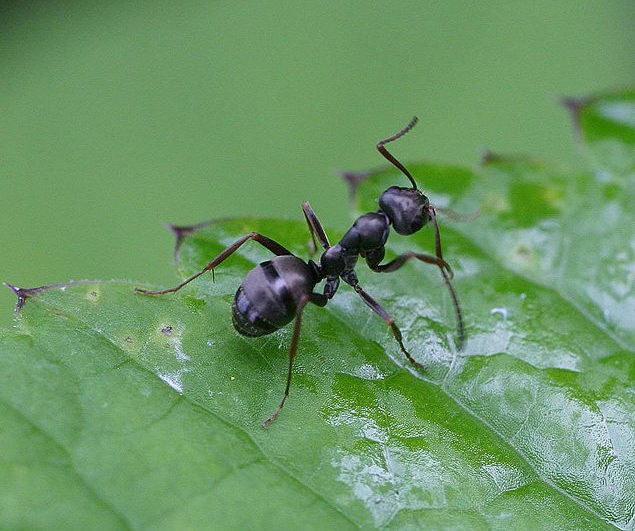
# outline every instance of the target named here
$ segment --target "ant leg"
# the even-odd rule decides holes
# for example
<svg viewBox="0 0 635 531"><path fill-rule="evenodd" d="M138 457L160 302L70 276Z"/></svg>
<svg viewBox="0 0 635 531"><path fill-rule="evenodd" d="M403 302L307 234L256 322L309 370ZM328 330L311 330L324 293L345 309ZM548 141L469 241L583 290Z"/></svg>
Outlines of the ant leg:
<svg viewBox="0 0 635 531"><path fill-rule="evenodd" d="M431 207L428 209L428 213L433 224L434 235L435 239L435 254L439 259L443 260L440 233L436 216L435 208Z"/></svg>
<svg viewBox="0 0 635 531"><path fill-rule="evenodd" d="M320 244L325 250L329 248L330 244L327 236L319 220L310 205L308 201L302 202L302 207L305 218L310 231L314 246L317 247L316 237Z"/></svg>
<svg viewBox="0 0 635 531"><path fill-rule="evenodd" d="M406 252L386 264L373 264L367 262L370 269L375 272L394 272L403 266L405 262L412 258L415 258L420 261L430 264L435 265L446 274L451 280L454 275L450 265L441 258L427 254L412 252Z"/></svg>
<svg viewBox="0 0 635 531"><path fill-rule="evenodd" d="M284 404L288 396L292 377L292 369L294 360L297 350L301 326L303 309L309 301L319 301L319 305L323 306L326 302L323 304L319 294L311 294L311 296L307 295L303 296L297 306L296 315L293 334L289 350L289 360L286 385L282 400L273 414L266 420L262 423L262 427L266 428L276 419Z"/></svg>
<svg viewBox="0 0 635 531"><path fill-rule="evenodd" d="M462 313L458 297L451 282L451 276L449 276L443 268L440 268L443 277L452 299L456 317L458 330L458 349L463 350L465 339L465 333ZM435 209L431 206L428 210L433 225L435 240L435 248L436 256L441 260L443 260L440 234Z"/></svg>
<svg viewBox="0 0 635 531"><path fill-rule="evenodd" d="M410 363L419 368L426 370L426 367L422 364L418 363L405 348L401 332L397 325L395 324L394 319L378 302L362 289L360 285L355 281L348 282L367 305L389 325L396 340L402 352L410 362Z"/></svg>
<svg viewBox="0 0 635 531"><path fill-rule="evenodd" d="M465 341L465 334L463 317L461 307L455 290L451 281L453 274L451 269L447 263L443 260L439 229L434 209L430 208L430 215L434 228L436 257L424 254L412 252L408 252L399 256L387 264L379 265L369 265L371 269L376 272L392 272L397 270L403 266L409 259L414 258L426 263L437 265L440 270L450 294L455 312L458 331L458 349L462 351Z"/></svg>
<svg viewBox="0 0 635 531"><path fill-rule="evenodd" d="M456 292L451 281L451 274L431 256L412 252L408 252L401 255L389 263L372 267L371 269L376 272L392 272L398 270L409 258L415 258L424 262L438 265L451 297L456 317L458 332L458 349L462 350L464 346L465 338L464 322L461 307Z"/></svg>
<svg viewBox="0 0 635 531"><path fill-rule="evenodd" d="M251 239L255 241L276 255L292 255L292 253L280 244L271 239L256 232L252 232L239 239L224 250L207 264L203 269L186 279L176 286L167 289L159 290L147 290L136 287L134 291L148 295L157 295L175 292L183 287L206 272L212 270L226 259L247 241Z"/></svg>
<svg viewBox="0 0 635 531"><path fill-rule="evenodd" d="M327 236L321 224L321 223L312 209L308 201L302 202L302 207L313 241L314 248L312 252L315 252L316 242L316 235L325 252L331 247ZM324 293L327 299L331 299L335 294L339 286L339 277L327 277L324 289Z"/></svg>
<svg viewBox="0 0 635 531"><path fill-rule="evenodd" d="M309 252L309 256L313 257L317 251L317 245L316 235L312 224L306 210L307 206L310 209L308 202L303 202L302 205L304 215L311 235L311 240L307 241L307 245Z"/></svg>

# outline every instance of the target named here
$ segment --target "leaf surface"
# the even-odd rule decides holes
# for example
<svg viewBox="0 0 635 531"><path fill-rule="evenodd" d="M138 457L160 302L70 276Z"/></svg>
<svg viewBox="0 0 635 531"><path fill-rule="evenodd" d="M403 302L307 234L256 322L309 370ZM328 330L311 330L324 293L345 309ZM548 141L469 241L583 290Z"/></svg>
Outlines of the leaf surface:
<svg viewBox="0 0 635 531"><path fill-rule="evenodd" d="M255 340L237 335L230 322L233 293L249 270L271 254L251 241L220 266L175 294L153 297L135 294L133 282L81 282L30 293L14 327L0 334L2 471L0 482L0 521L3 527L207 528L213 523L225 528L353 528L358 527L494 529L512 528L633 529L635 505L635 289L635 244L633 202L634 97L628 92L581 102L574 108L590 169L573 175L533 161L490 155L478 171L421 164L409 167L436 207L481 214L466 224L440 218L445 258L452 266L467 325L467 348L458 353L452 305L438 272L431 266L411 262L395 273L378 275L358 266L361 284L395 317L411 354L428 368L424 372L408 365L383 321L371 313L355 293L344 285L326 308L306 308L290 396L278 419L266 431L260 427L282 398L291 328ZM245 233L258 230L306 258L308 234L304 221L246 219L218 221L186 235L180 249L179 276L184 279ZM388 185L406 185L394 170L372 175L357 188L357 208L362 212L375 210L377 197ZM434 246L429 230L411 237L390 236L388 257L409 250L429 253ZM342 236L326 226L332 243Z"/></svg>

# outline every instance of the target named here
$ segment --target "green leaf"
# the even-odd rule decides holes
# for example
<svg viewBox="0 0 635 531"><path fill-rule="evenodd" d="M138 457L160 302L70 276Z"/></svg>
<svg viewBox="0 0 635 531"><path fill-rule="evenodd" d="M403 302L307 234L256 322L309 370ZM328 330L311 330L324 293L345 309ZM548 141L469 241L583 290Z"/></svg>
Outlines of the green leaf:
<svg viewBox="0 0 635 531"><path fill-rule="evenodd" d="M462 223L440 217L444 255L455 271L455 284L465 313L468 339L465 351L457 352L453 308L438 271L418 262L389 275L372 274L360 263L360 283L395 317L411 354L428 368L425 372L408 365L387 328L346 285L324 309L310 306L305 312L290 396L278 419L266 431L259 425L275 410L284 389L291 327L261 338L243 338L232 329L230 306L235 290L251 267L270 254L251 241L215 270L175 294L153 297L135 294L133 282L79 282L26 293L27 299L13 329L0 332L2 472L0 476L0 523L1 527L94 528L351 528L358 527L491 529L505 528L633 529L635 506L635 221L633 212L634 98L631 92L578 102L574 111L591 168L573 175L534 161L489 155L478 171L421 164L409 167L435 206L461 212L481 211L476 220ZM276 239L304 258L308 256L306 224L299 221L251 219L220 221L187 234L180 249L179 276L184 279L243 234L256 230ZM388 185L405 185L404 177L391 170L370 176L356 191L359 211L375 210L377 197ZM434 249L430 230L410 237L390 236L388 254ZM327 230L333 242L343 233Z"/></svg>

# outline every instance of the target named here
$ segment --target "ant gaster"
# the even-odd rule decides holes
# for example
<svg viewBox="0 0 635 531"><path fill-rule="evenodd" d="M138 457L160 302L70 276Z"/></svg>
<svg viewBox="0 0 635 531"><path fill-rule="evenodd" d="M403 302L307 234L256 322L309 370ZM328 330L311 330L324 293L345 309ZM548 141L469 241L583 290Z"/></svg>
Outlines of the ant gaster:
<svg viewBox="0 0 635 531"><path fill-rule="evenodd" d="M161 290L135 289L139 292L150 295L158 295L177 291L207 271L213 270L249 240L254 240L273 253L275 257L258 265L252 269L237 290L232 307L233 325L240 334L253 337L269 334L296 319L290 346L286 385L283 397L276 410L262 425L265 429L276 419L288 396L291 382L293 364L299 340L303 311L308 302L323 307L336 294L341 280L350 285L366 304L389 325L401 351L413 365L425 369L404 347L401 332L391 315L361 287L354 269L359 257L364 257L371 271L387 273L399 270L410 258L438 266L451 297L458 325L458 349L462 348L465 336L462 314L457 295L451 283L452 270L443 257L439 229L434 208L427 197L418 189L415 180L407 169L387 151L385 145L400 138L413 128L417 121L415 116L406 127L394 135L379 142L376 149L408 178L412 186L408 188L392 186L381 194L378 211L361 215L339 242L331 246L322 225L307 201L301 205L314 243L316 238L324 250L318 263L300 259L279 243L257 232L252 232L240 238L214 258L201 270L174 287ZM390 224L400 235L412 235L430 222L432 223L435 241L435 255L407 252L382 265ZM313 290L324 279L325 284L322 294Z"/></svg>

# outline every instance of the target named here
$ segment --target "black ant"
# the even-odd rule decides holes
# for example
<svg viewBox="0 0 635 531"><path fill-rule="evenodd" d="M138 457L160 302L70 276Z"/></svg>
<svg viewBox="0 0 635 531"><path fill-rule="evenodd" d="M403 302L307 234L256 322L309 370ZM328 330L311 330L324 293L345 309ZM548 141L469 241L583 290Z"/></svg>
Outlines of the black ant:
<svg viewBox="0 0 635 531"><path fill-rule="evenodd" d="M249 240L254 240L277 256L261 263L251 270L237 290L232 307L233 326L241 335L254 337L269 334L296 319L289 351L289 361L284 395L276 410L262 425L265 429L276 419L288 396L291 382L293 362L297 351L303 311L308 302L323 307L336 294L341 279L352 287L367 305L389 325L401 351L415 367L426 368L415 360L403 345L402 335L392 316L360 286L354 269L359 256L364 258L372 271L386 273L398 270L410 259L415 259L438 267L449 290L456 316L458 329L458 349L462 348L464 341L464 325L459 301L451 282L452 270L442 255L440 235L435 210L427 198L417 187L415 180L407 169L386 150L385 145L402 137L418 122L415 116L406 127L394 135L377 143L377 150L408 178L412 186L408 188L392 186L380 195L378 211L361 215L337 245L331 246L323 227L308 202L303 202L302 207L314 244L317 238L324 250L318 263L300 259L279 243L257 232L247 234L225 249L201 270L174 287L161 290L148 290L136 288L137 292L149 295L158 295L177 291L207 271L213 270ZM435 240L435 255L407 252L384 264L379 263L383 260L390 226L400 235L410 235L424 227L428 222L432 222ZM325 279L323 293L314 292L316 285Z"/></svg>

